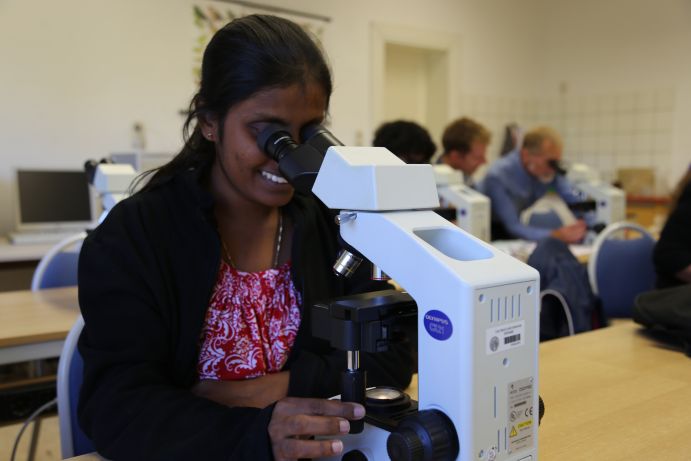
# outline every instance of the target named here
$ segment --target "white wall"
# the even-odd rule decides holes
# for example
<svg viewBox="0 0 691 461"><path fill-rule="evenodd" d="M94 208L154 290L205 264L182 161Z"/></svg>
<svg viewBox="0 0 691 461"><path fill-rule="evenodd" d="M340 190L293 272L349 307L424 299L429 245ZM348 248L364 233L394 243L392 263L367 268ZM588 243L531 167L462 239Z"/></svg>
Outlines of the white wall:
<svg viewBox="0 0 691 461"><path fill-rule="evenodd" d="M687 169L691 159L691 3L687 0L539 0L542 19L542 73L540 83L546 97L557 98L561 86L563 100L568 103L600 104L600 114L608 103L620 112L614 118L614 125L603 116L604 125L595 124L596 136L591 136L590 150L603 157L599 163L620 166L654 166L658 173L658 192L666 192Z"/></svg>
<svg viewBox="0 0 691 461"><path fill-rule="evenodd" d="M141 2L127 1L120 2L77 0L30 2L7 0L0 3L0 54L2 61L0 75L0 143L0 185L0 232L9 230L13 223L12 201L14 169L19 167L81 169L86 159L103 157L111 152L131 150L131 128L135 121L142 121L148 134L148 148L158 151L178 150L182 118L178 113L186 104L194 89L191 73L191 44L194 37L187 5L180 1L174 3L163 0Z"/></svg>
<svg viewBox="0 0 691 461"><path fill-rule="evenodd" d="M0 143L0 234L11 230L13 215L11 195L15 167L80 168L85 160L131 149L131 126L136 122L144 123L148 151L175 151L180 148L183 117L179 115L194 91L192 73L194 42L198 35L192 23L191 0L117 0L75 0L28 2L20 0L0 1L0 55L3 59L0 74ZM323 39L334 71L335 85L331 112L334 132L346 143L369 142L372 134L370 68L370 26L373 22L395 24L458 35L460 43L458 94L491 92L501 87L501 94L534 95L537 90L537 27L535 11L536 0L517 2L513 0L376 0L295 0L291 1L267 0L263 3L326 15L332 18ZM464 112L462 99L449 102L461 116Z"/></svg>
<svg viewBox="0 0 691 461"><path fill-rule="evenodd" d="M520 122L557 121L576 154L602 156L600 163L654 162L665 190L687 169L691 151L691 4L686 0L526 0L519 2L512 0L350 0L264 0L265 4L301 10L332 17L323 38L334 71L335 87L331 110L333 131L346 143L368 143L373 133L370 37L372 23L389 24L452 35L458 39L453 100L449 101L452 116L473 115L494 130L493 155L500 141L502 124L515 120ZM102 157L112 152L131 150L131 127L136 121L145 124L148 151L177 151L181 144L181 114L194 90L192 49L198 36L191 19L192 0L117 0L65 0L61 2L0 1L0 102L0 234L10 230L13 220L13 170L18 167L80 168L86 159ZM565 120L568 105L603 106L607 100L625 106L643 101L669 101L662 114L657 107L634 116L603 118L603 126L623 124L634 130L643 122L668 130L626 143L641 150L630 158L615 150L610 155L607 146L626 136L617 130L594 141ZM594 123L587 108L580 112L583 123Z"/></svg>

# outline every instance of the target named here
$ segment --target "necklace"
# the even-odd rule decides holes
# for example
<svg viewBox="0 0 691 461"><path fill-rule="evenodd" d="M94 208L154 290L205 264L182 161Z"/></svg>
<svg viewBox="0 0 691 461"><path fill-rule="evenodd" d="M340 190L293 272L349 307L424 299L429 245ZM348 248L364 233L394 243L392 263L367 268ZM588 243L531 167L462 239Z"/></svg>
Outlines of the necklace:
<svg viewBox="0 0 691 461"><path fill-rule="evenodd" d="M280 254L283 235L283 214L279 208L279 216L277 230L275 238L275 244L274 251L272 268L278 267L279 258ZM222 248L223 246L224 253L231 267L236 268L236 266L231 256L224 239L221 238Z"/></svg>

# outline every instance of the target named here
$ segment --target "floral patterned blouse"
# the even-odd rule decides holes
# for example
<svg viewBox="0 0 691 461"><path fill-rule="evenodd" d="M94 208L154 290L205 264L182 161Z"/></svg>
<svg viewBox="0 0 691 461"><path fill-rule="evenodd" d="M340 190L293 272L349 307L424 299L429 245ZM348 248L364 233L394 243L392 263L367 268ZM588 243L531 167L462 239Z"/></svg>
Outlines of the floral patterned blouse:
<svg viewBox="0 0 691 461"><path fill-rule="evenodd" d="M239 380L253 378L280 371L286 362L294 342L300 323L300 294L295 288L291 277L290 262L277 267L257 272L242 272L222 261L202 331L198 367L199 379L218 380Z"/></svg>

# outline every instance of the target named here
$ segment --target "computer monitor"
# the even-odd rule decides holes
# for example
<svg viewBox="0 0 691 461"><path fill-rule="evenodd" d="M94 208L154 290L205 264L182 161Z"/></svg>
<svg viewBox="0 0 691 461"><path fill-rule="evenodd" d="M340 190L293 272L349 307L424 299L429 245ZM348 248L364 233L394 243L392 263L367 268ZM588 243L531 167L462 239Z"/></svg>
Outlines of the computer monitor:
<svg viewBox="0 0 691 461"><path fill-rule="evenodd" d="M31 231L62 232L83 230L94 225L96 213L95 206L86 175L83 170L72 171L19 169L16 173L16 227L18 232Z"/></svg>

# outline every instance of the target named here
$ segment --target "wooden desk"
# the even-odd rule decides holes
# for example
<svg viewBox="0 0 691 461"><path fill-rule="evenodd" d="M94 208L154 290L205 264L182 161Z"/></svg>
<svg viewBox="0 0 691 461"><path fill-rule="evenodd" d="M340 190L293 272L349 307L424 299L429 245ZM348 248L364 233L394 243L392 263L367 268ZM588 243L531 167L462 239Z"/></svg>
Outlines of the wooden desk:
<svg viewBox="0 0 691 461"><path fill-rule="evenodd" d="M626 219L635 222L648 229L656 227L660 229L664 223L669 213L670 200L670 196L641 196L628 194L626 200Z"/></svg>
<svg viewBox="0 0 691 461"><path fill-rule="evenodd" d="M58 357L67 334L77 318L79 312L76 287L43 290L35 292L29 290L0 293L0 365L10 363L47 358Z"/></svg>
<svg viewBox="0 0 691 461"><path fill-rule="evenodd" d="M577 460L691 460L691 439L687 436L691 425L691 359L679 351L673 350L649 338L633 322L625 321L604 329L540 344L540 393L545 402L546 411L539 430L539 459L564 461Z"/></svg>
<svg viewBox="0 0 691 461"><path fill-rule="evenodd" d="M540 366L540 393L545 403L546 411L539 430L539 459L566 461L600 460L617 461L644 460L691 460L691 440L688 436L691 424L691 359L679 351L671 349L645 336L639 326L627 320L610 327L570 337L542 343L539 350ZM413 398L417 398L417 375L408 391Z"/></svg>
<svg viewBox="0 0 691 461"><path fill-rule="evenodd" d="M539 459L545 461L573 461L596 460L619 461L642 460L691 460L691 439L687 436L691 425L691 360L680 351L672 350L641 334L639 327L629 321L622 321L613 326L567 338L547 342L540 344L540 394L545 401L546 411L539 430ZM96 453L73 458L80 461L102 461ZM417 375L408 391L412 397L417 398Z"/></svg>

